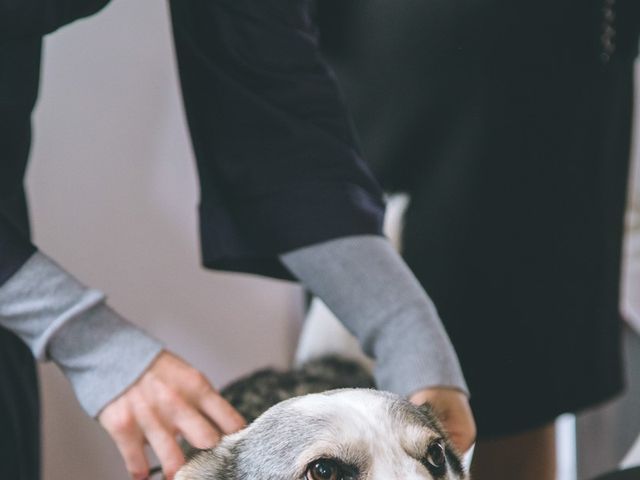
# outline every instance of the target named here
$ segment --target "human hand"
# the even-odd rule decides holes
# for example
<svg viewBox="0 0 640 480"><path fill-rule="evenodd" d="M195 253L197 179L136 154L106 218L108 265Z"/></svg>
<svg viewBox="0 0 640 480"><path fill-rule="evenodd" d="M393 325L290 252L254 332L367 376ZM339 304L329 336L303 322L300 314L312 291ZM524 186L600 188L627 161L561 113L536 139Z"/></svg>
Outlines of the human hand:
<svg viewBox="0 0 640 480"><path fill-rule="evenodd" d="M452 388L447 388L440 387L436 388L431 388L419 391L410 396L410 402L419 405L426 403L430 404L449 435L451 440L454 445L461 453L465 453L474 443L476 435L476 425L469 404L467 396L460 391Z"/></svg>
<svg viewBox="0 0 640 480"><path fill-rule="evenodd" d="M149 444L159 459L167 480L171 480L185 460L175 436L180 433L195 448L209 448L217 444L223 434L233 433L245 425L244 419L211 385L204 375L173 354L163 351L146 372L126 391L103 409L97 418L115 442L124 460L128 471L133 479L146 479L149 474L149 466L144 449L145 443Z"/></svg>

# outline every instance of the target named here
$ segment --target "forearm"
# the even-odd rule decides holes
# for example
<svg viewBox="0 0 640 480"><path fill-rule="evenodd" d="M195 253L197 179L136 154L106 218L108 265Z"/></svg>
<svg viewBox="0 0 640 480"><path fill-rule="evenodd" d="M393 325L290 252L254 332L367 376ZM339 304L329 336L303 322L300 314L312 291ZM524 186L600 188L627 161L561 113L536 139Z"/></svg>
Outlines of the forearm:
<svg viewBox="0 0 640 480"><path fill-rule="evenodd" d="M322 299L351 332L355 334L366 353L376 359L375 376L379 387L406 396L428 387L452 387L468 393L457 357L433 304L411 271L385 238L376 236L353 236L322 243L286 253L280 259L309 290Z"/></svg>
<svg viewBox="0 0 640 480"><path fill-rule="evenodd" d="M58 365L70 381L80 402L89 415L94 416L108 403L120 394L140 376L162 349L162 345L143 331L125 320L105 304L104 294L87 288L44 255L36 251L19 270L0 287L0 325L14 332L26 343L38 360L52 360Z"/></svg>

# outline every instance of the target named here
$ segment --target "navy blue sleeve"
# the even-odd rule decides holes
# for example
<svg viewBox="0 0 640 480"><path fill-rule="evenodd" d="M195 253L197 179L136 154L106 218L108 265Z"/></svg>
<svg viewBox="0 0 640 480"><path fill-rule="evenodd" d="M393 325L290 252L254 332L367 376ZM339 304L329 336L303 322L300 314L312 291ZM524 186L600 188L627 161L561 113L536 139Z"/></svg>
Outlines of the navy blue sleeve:
<svg viewBox="0 0 640 480"><path fill-rule="evenodd" d="M333 75L320 56L316 29L311 19L308 0L171 0L171 7L176 51L186 113L199 172L201 192L200 223L203 263L208 267L290 278L276 256L281 253L343 236L381 233L384 206L380 189L360 155L343 101Z"/></svg>
<svg viewBox="0 0 640 480"><path fill-rule="evenodd" d="M14 227L10 221L0 214L0 286L10 278L28 259L36 250L29 240L27 239Z"/></svg>

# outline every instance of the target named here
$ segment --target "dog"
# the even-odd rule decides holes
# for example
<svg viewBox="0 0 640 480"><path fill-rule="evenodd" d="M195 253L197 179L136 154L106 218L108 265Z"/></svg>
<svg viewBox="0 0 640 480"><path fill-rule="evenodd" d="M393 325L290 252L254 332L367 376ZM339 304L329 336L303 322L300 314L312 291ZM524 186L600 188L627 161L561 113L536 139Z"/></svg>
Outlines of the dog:
<svg viewBox="0 0 640 480"><path fill-rule="evenodd" d="M289 372L263 371L241 380L221 392L250 422L249 426L237 433L228 436L214 449L195 451L174 480L468 480L459 455L449 441L442 427L428 406L418 407L393 394L372 389L373 381L368 371L353 361L330 357L311 361L301 368Z"/></svg>

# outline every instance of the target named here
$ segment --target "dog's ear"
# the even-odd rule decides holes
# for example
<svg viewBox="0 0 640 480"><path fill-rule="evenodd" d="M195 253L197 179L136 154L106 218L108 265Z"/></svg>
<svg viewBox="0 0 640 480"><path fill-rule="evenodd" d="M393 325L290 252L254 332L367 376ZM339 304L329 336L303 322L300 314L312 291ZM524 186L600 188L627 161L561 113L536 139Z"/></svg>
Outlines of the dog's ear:
<svg viewBox="0 0 640 480"><path fill-rule="evenodd" d="M239 436L237 434L225 438L216 448L205 450L201 450L194 454L178 472L174 480L237 480L237 475L236 462L239 450Z"/></svg>

